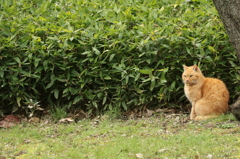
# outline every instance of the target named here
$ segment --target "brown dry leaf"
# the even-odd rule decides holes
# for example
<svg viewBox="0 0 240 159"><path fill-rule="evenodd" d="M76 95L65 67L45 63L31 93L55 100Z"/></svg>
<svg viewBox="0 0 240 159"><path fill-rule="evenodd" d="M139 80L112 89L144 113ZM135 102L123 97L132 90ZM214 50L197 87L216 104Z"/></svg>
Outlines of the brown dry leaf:
<svg viewBox="0 0 240 159"><path fill-rule="evenodd" d="M20 156L26 153L25 151L21 151L16 154L14 155L16 156Z"/></svg>
<svg viewBox="0 0 240 159"><path fill-rule="evenodd" d="M158 109L154 112L158 113L162 113L166 112L166 109L159 109L161 108Z"/></svg>
<svg viewBox="0 0 240 159"><path fill-rule="evenodd" d="M24 141L26 144L31 142L31 140L27 139L24 140Z"/></svg>
<svg viewBox="0 0 240 159"><path fill-rule="evenodd" d="M143 155L140 153L139 153L135 155L137 156L135 157L139 158L143 158Z"/></svg>
<svg viewBox="0 0 240 159"><path fill-rule="evenodd" d="M8 115L4 117L3 120L8 122L15 123L20 123L20 119L16 116L12 115Z"/></svg>
<svg viewBox="0 0 240 159"><path fill-rule="evenodd" d="M59 119L59 123L65 123L66 124L73 123L75 121L71 118L64 118L60 120Z"/></svg>
<svg viewBox="0 0 240 159"><path fill-rule="evenodd" d="M89 112L85 112L81 109L78 109L72 112L68 113L68 117L76 120L80 120L90 118L90 114L87 113Z"/></svg>
<svg viewBox="0 0 240 159"><path fill-rule="evenodd" d="M147 112L145 113L144 114L145 117L151 117L153 115L154 111L152 110L146 109Z"/></svg>
<svg viewBox="0 0 240 159"><path fill-rule="evenodd" d="M20 119L16 116L12 115L8 115L4 117L2 121L0 121L0 127L3 128L7 128L12 127L17 124L20 123Z"/></svg>
<svg viewBox="0 0 240 159"><path fill-rule="evenodd" d="M135 114L132 114L128 116L128 119L135 119Z"/></svg>
<svg viewBox="0 0 240 159"><path fill-rule="evenodd" d="M176 112L176 109L171 109L167 108L159 109L161 108L158 109L154 112L159 113L163 113L172 114Z"/></svg>
<svg viewBox="0 0 240 159"><path fill-rule="evenodd" d="M81 108L81 113L86 117L84 118L89 118L89 114L84 112Z"/></svg>
<svg viewBox="0 0 240 159"><path fill-rule="evenodd" d="M168 149L161 149L156 152L158 153L162 153L166 151L168 151Z"/></svg>
<svg viewBox="0 0 240 159"><path fill-rule="evenodd" d="M135 112L134 112L130 110L126 112L125 111L125 115L126 115L128 119L134 119L135 117Z"/></svg>
<svg viewBox="0 0 240 159"><path fill-rule="evenodd" d="M17 125L16 124L9 122L2 120L4 121L0 121L0 127L3 128L9 128L15 126L13 125Z"/></svg>
<svg viewBox="0 0 240 159"><path fill-rule="evenodd" d="M41 120L37 117L33 117L29 119L29 122L32 123L39 123L40 121Z"/></svg>
<svg viewBox="0 0 240 159"><path fill-rule="evenodd" d="M180 122L180 117L178 115L175 119L176 122Z"/></svg>

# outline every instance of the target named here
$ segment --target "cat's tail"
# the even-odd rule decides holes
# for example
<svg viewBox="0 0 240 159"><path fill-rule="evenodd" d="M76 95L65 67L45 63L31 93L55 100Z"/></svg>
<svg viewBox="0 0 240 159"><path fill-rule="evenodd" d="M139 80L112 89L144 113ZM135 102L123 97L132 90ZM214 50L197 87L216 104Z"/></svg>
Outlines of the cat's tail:
<svg viewBox="0 0 240 159"><path fill-rule="evenodd" d="M198 116L193 120L197 121L201 120L205 120L213 118L216 118L220 116L222 114L215 114L213 115L202 116Z"/></svg>

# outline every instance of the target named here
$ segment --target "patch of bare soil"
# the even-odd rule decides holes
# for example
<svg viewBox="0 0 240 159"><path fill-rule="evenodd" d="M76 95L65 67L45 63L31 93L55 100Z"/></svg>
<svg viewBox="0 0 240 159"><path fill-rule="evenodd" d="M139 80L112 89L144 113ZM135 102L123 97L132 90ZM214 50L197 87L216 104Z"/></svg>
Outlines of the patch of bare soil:
<svg viewBox="0 0 240 159"><path fill-rule="evenodd" d="M171 123L177 127L181 127L194 122L189 119L189 110L178 109L164 108L152 110L148 109L145 107L141 108L126 111L119 116L118 119L125 121L126 120L136 120L145 118L149 118L155 116L155 117L164 118L162 121L163 126L169 124L167 123ZM0 119L0 128L9 128L16 125L16 124L20 124L21 122L25 122L35 124L47 124L54 123L51 118L49 113L42 113L42 115L41 116L33 115L32 117L28 118L27 118L22 115L7 115L4 117ZM60 119L57 123L62 124L68 124L72 123L77 122L84 119L89 119L93 121L93 123L99 124L100 121L105 120L110 118L108 115L96 116L95 117L91 116L87 113L82 110L75 110L71 112L70 112L66 118L64 118ZM220 122L212 122L208 123L200 122L195 122L207 128L213 128L217 127L223 129L238 128L240 132L240 121L229 120L228 121Z"/></svg>

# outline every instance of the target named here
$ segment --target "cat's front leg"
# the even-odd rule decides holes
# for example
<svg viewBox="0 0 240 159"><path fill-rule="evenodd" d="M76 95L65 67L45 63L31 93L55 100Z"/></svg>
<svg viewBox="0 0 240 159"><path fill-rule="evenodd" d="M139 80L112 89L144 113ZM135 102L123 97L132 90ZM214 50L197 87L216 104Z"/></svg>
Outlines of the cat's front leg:
<svg viewBox="0 0 240 159"><path fill-rule="evenodd" d="M192 105L190 116L190 119L193 120L195 119L197 115L195 111L195 105Z"/></svg>

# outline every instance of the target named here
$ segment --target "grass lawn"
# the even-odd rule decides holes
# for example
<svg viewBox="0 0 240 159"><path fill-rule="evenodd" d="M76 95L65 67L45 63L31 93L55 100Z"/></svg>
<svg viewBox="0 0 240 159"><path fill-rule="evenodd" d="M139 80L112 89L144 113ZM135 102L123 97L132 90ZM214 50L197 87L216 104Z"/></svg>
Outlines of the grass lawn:
<svg viewBox="0 0 240 159"><path fill-rule="evenodd" d="M190 158L199 159L210 158L214 159L225 158L240 158L240 123L233 120L233 115L226 115L219 118L201 122L193 122L188 120L188 116L182 115L158 116L133 120L111 120L107 119L98 121L92 120L86 120L73 124L47 124L41 123L36 125L27 123L24 123L8 129L0 129L1 133L0 142L0 158L17 158L21 159L44 158L88 158L92 159L111 158L123 159L130 158L148 158L152 159L165 158Z"/></svg>

